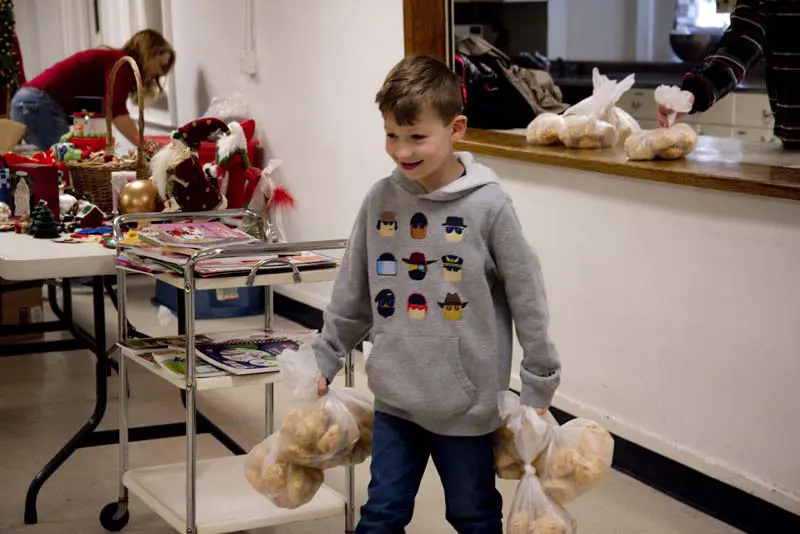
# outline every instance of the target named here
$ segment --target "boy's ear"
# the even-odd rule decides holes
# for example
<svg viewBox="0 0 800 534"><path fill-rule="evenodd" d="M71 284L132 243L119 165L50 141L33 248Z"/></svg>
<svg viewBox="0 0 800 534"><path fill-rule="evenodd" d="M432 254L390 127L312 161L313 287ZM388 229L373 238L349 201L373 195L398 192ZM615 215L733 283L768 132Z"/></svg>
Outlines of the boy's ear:
<svg viewBox="0 0 800 534"><path fill-rule="evenodd" d="M467 117L464 115L457 115L452 123L451 129L451 134L453 141L458 141L463 139L465 135L467 127Z"/></svg>

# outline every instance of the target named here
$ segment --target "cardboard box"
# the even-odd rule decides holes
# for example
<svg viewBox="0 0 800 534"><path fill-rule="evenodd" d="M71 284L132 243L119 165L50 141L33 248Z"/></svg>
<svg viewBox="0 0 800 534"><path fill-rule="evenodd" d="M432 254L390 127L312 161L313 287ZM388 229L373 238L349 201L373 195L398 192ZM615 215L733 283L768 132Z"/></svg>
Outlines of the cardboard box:
<svg viewBox="0 0 800 534"><path fill-rule="evenodd" d="M42 281L39 281L36 287L0 292L0 325L5 326L39 323L43 322L43 304ZM43 339L43 334L31 334L27 335L0 336L0 345L10 345L22 342L39 340ZM0 279L0 290L16 282Z"/></svg>

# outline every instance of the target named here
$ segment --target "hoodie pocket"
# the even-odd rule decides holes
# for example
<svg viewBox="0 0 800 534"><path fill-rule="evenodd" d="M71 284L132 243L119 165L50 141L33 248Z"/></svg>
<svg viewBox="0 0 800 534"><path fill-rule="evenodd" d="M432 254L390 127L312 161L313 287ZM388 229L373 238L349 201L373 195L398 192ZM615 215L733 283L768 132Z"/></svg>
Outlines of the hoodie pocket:
<svg viewBox="0 0 800 534"><path fill-rule="evenodd" d="M373 351L365 364L370 389L378 400L413 416L425 419L442 419L466 412L473 405L477 389L467 376L461 364L458 338L424 337L405 337L384 333L376 335Z"/></svg>

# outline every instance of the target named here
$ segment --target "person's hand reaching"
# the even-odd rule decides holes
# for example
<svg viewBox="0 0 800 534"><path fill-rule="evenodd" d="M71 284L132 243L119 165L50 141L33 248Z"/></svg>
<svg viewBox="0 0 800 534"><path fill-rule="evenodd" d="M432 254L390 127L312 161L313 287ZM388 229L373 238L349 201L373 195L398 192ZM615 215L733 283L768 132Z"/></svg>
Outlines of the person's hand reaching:
<svg viewBox="0 0 800 534"><path fill-rule="evenodd" d="M676 113L668 107L663 105L658 105L658 126L664 128L669 127L669 122L668 118L671 113ZM675 121L678 121L684 118L688 114L684 112L678 112L675 117ZM690 93L688 93L688 97L693 105L694 100L694 96Z"/></svg>
<svg viewBox="0 0 800 534"><path fill-rule="evenodd" d="M320 376L318 382L318 396L323 396L327 394L329 389L328 383L325 377Z"/></svg>

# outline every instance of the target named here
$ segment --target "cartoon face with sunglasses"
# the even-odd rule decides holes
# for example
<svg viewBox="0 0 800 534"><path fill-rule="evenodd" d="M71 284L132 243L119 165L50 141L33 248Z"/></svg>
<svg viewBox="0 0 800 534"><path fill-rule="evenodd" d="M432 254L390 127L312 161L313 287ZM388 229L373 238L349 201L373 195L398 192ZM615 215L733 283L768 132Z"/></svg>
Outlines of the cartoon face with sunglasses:
<svg viewBox="0 0 800 534"><path fill-rule="evenodd" d="M446 234L446 238L448 242L459 242L463 240L463 235L467 227L462 217L452 216L448 216L443 224Z"/></svg>

